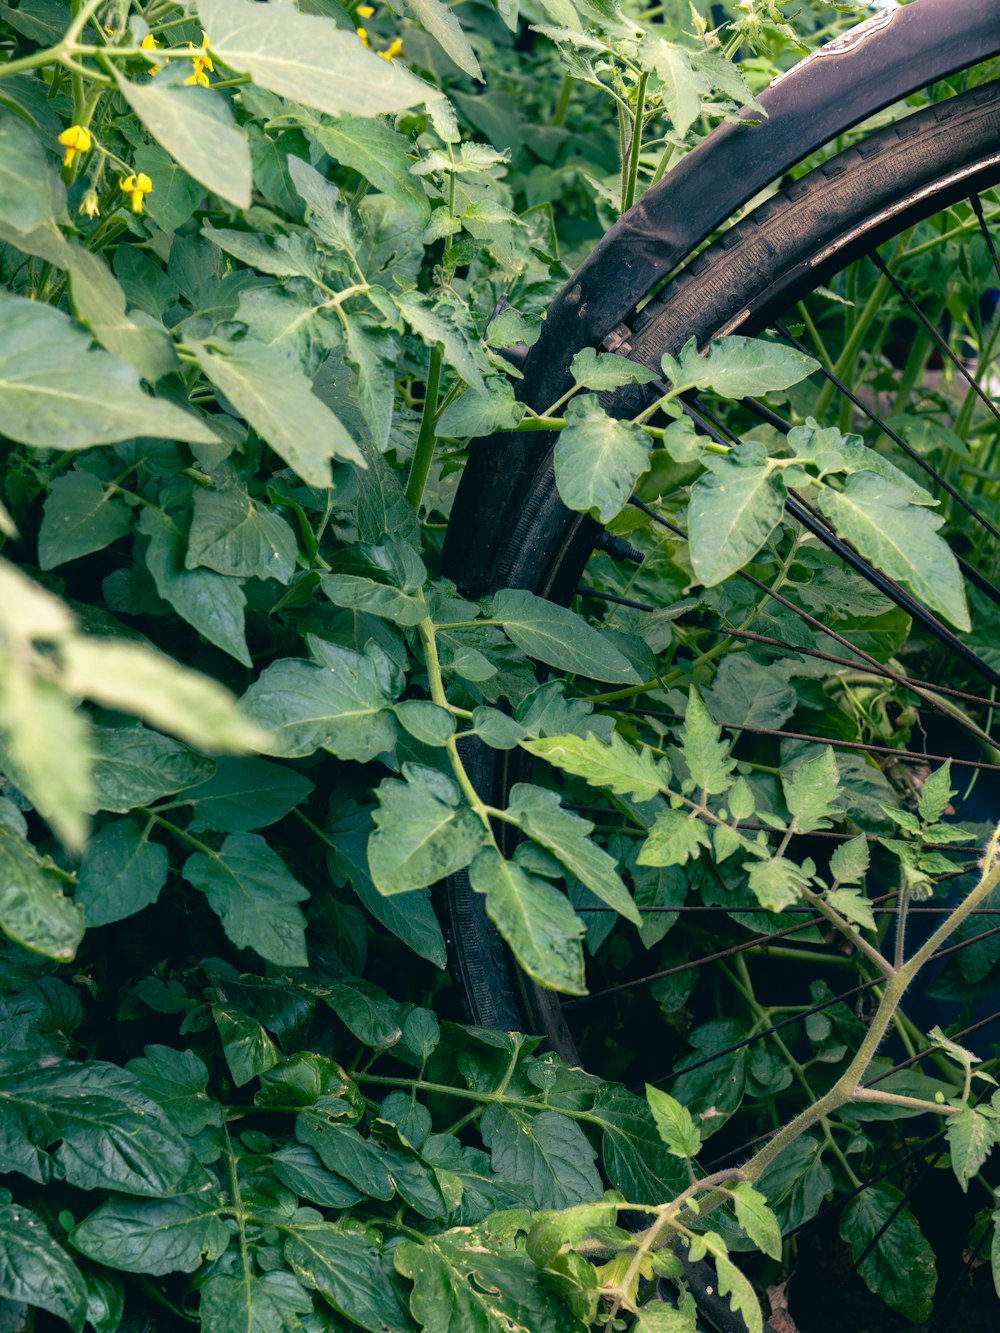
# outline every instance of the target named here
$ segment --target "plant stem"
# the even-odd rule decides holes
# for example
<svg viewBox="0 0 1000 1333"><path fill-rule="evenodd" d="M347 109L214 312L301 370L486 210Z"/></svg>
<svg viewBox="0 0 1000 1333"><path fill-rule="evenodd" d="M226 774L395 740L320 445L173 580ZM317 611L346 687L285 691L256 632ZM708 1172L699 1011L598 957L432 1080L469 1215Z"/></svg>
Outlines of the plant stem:
<svg viewBox="0 0 1000 1333"><path fill-rule="evenodd" d="M636 107L632 129L622 202L622 213L626 212L632 207L635 197L638 167L642 141L642 132L645 113L645 100L648 72L644 71L640 78L636 93Z"/></svg>
<svg viewBox="0 0 1000 1333"><path fill-rule="evenodd" d="M419 509L433 457L435 441L435 422L442 367L443 345L436 342L430 352L425 393L420 426L405 493L406 499L415 509Z"/></svg>

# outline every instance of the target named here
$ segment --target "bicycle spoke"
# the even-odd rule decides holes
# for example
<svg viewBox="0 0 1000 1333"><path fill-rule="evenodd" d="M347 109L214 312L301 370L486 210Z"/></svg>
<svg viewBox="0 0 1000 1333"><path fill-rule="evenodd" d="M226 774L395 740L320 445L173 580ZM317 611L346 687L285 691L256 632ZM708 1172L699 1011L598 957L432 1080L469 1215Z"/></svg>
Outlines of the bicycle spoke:
<svg viewBox="0 0 1000 1333"><path fill-rule="evenodd" d="M985 217L981 201L978 195L974 194L969 197L971 205L977 217L978 222L999 280L1000 278L1000 259Z"/></svg>

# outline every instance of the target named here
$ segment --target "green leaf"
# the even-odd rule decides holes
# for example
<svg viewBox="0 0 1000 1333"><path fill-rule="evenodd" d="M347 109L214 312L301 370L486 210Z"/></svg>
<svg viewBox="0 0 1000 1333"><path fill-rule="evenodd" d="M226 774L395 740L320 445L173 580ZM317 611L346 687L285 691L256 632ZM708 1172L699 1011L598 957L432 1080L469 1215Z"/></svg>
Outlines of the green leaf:
<svg viewBox="0 0 1000 1333"><path fill-rule="evenodd" d="M447 961L445 941L428 890L415 890L399 901L395 896L386 897L376 889L369 873L367 848L373 825L370 812L350 802L333 811L326 830L333 844L326 855L331 877L337 883L348 881L366 911L417 953L442 969Z"/></svg>
<svg viewBox="0 0 1000 1333"><path fill-rule="evenodd" d="M200 1308L201 1326L205 1333L295 1333L304 1326L298 1316L310 1312L313 1307L312 1299L292 1274L286 1271L276 1270L257 1276L247 1269L239 1277L216 1272L202 1287Z"/></svg>
<svg viewBox="0 0 1000 1333"><path fill-rule="evenodd" d="M585 779L594 786L605 787L619 795L631 795L638 801L650 801L667 787L671 775L665 761L656 761L648 749L629 744L619 733L614 732L608 745L592 734L584 738L576 735L552 736L543 739L522 741L522 748L563 770Z"/></svg>
<svg viewBox="0 0 1000 1333"><path fill-rule="evenodd" d="M143 83L130 83L116 70L118 89L151 135L188 174L222 199L240 209L249 209L251 201L251 165L247 136L237 125L225 98L209 90L171 80L169 69Z"/></svg>
<svg viewBox="0 0 1000 1333"><path fill-rule="evenodd" d="M705 823L693 814L681 810L668 809L658 814L638 854L637 861L639 865L654 866L683 866L691 859L697 859L701 848L710 846L710 838Z"/></svg>
<svg viewBox="0 0 1000 1333"><path fill-rule="evenodd" d="M694 388L711 390L726 398L735 399L788 388L802 380L819 368L817 361L793 348L775 342L741 336L729 336L715 339L704 356L699 354L694 337L685 344L678 360L665 353L661 360L662 368L676 394Z"/></svg>
<svg viewBox="0 0 1000 1333"><path fill-rule="evenodd" d="M803 833L829 828L831 821L838 816L841 795L839 774L833 748L825 745L822 750L802 762L790 774L782 773L782 785L787 806L794 819L796 830Z"/></svg>
<svg viewBox="0 0 1000 1333"><path fill-rule="evenodd" d="M107 707L137 714L154 725L200 745L220 752L261 747L268 738L238 712L232 693L213 679L187 668L146 645L121 639L75 636L63 648L65 687Z"/></svg>
<svg viewBox="0 0 1000 1333"><path fill-rule="evenodd" d="M458 20L448 7L439 0L405 0L405 7L438 43L454 63L464 72L476 80L483 81L482 71L472 46L462 30Z"/></svg>
<svg viewBox="0 0 1000 1333"><path fill-rule="evenodd" d="M946 1129L952 1166L963 1192L967 1192L969 1182L977 1173L990 1154L997 1139L996 1122L973 1108L967 1108L946 1118Z"/></svg>
<svg viewBox="0 0 1000 1333"><path fill-rule="evenodd" d="M342 982L335 983L323 992L323 999L350 1031L364 1044L379 1049L385 1049L396 1044L402 1036L401 1009L377 987L363 981Z"/></svg>
<svg viewBox="0 0 1000 1333"><path fill-rule="evenodd" d="M733 1197L737 1220L749 1239L764 1253L780 1262L782 1254L782 1239L779 1224L765 1197L745 1181L739 1181L733 1189Z"/></svg>
<svg viewBox="0 0 1000 1333"><path fill-rule="evenodd" d="M328 1169L346 1180L364 1195L386 1201L393 1197L395 1188L387 1167L385 1153L350 1126L333 1122L320 1114L310 1112L298 1115L296 1123L296 1136L299 1142L313 1148Z"/></svg>
<svg viewBox="0 0 1000 1333"><path fill-rule="evenodd" d="M515 644L529 656L550 666L613 684L638 684L642 681L635 668L609 640L580 617L566 608L524 590L502 589L494 595L491 614Z"/></svg>
<svg viewBox="0 0 1000 1333"><path fill-rule="evenodd" d="M834 882L838 884L854 884L863 881L870 861L867 838L862 834L838 846L831 857L830 869Z"/></svg>
<svg viewBox="0 0 1000 1333"><path fill-rule="evenodd" d="M797 701L796 692L790 685L780 666L773 662L764 664L744 653L735 653L723 659L710 690L704 691L703 698L720 725L730 724L746 726L774 728L781 727L794 712Z"/></svg>
<svg viewBox="0 0 1000 1333"><path fill-rule="evenodd" d="M53 1239L37 1216L19 1204L0 1202L0 1298L5 1302L20 1302L43 1309L64 1320L78 1333L85 1321L87 1294L83 1277L67 1253ZM2 148L2 124L0 124L0 148ZM16 1317L10 1328L21 1323Z"/></svg>
<svg viewBox="0 0 1000 1333"><path fill-rule="evenodd" d="M127 1069L137 1080L142 1091L160 1106L177 1129L184 1135L195 1136L209 1126L221 1125L223 1110L221 1104L207 1093L208 1071L203 1061L189 1051L177 1051L165 1046L153 1044L145 1046L145 1055L128 1061Z"/></svg>
<svg viewBox="0 0 1000 1333"><path fill-rule="evenodd" d="M379 892L390 895L428 886L467 866L487 841L487 832L477 815L462 802L458 786L443 774L418 764L403 764L403 782L387 777L376 790L380 806L374 813L376 827L368 843L371 878Z"/></svg>
<svg viewBox="0 0 1000 1333"><path fill-rule="evenodd" d="M842 888L828 894L827 901L846 919L870 930L876 930L876 925L870 901L861 889L853 888Z"/></svg>
<svg viewBox="0 0 1000 1333"><path fill-rule="evenodd" d="M585 347L572 358L570 372L576 385L598 392L608 392L632 384L645 384L657 379L656 373L645 366L628 358L611 353L599 353L590 347Z"/></svg>
<svg viewBox="0 0 1000 1333"><path fill-rule="evenodd" d="M587 929L565 896L545 880L530 874L515 862L506 860L494 849L488 848L479 852L471 864L469 874L473 888L486 896L486 913L498 928L524 971L540 984L565 993L583 995L586 991L584 960L580 941Z"/></svg>
<svg viewBox="0 0 1000 1333"><path fill-rule="evenodd" d="M70 1237L72 1243L81 1253L111 1268L157 1276L175 1272L193 1272L203 1261L218 1258L229 1245L230 1232L217 1213L214 1201L203 1196L185 1195L173 1199L147 1200L110 1199L75 1227Z"/></svg>
<svg viewBox="0 0 1000 1333"><path fill-rule="evenodd" d="M306 1287L318 1291L336 1311L370 1333L409 1333L410 1325L375 1248L361 1234L343 1232L313 1214L314 1222L292 1222L284 1249L285 1256L295 1274Z"/></svg>
<svg viewBox="0 0 1000 1333"><path fill-rule="evenodd" d="M253 665L246 645L244 615L246 598L239 581L208 571L185 568L185 541L182 533L172 518L159 508L148 506L141 511L139 529L149 540L145 555L146 562L158 592L187 622L207 639L248 667Z"/></svg>
<svg viewBox="0 0 1000 1333"><path fill-rule="evenodd" d="M435 747L443 747L456 732L456 721L454 715L444 708L425 700L406 700L395 705L395 715L409 733L424 744Z"/></svg>
<svg viewBox="0 0 1000 1333"><path fill-rule="evenodd" d="M677 135L682 137L686 135L701 112L702 96L709 91L709 82L702 73L694 68L691 54L677 44L646 33L641 40L639 53L643 66L654 71L661 83L661 92L670 120Z"/></svg>
<svg viewBox="0 0 1000 1333"><path fill-rule="evenodd" d="M800 866L786 857L777 857L767 860L759 860L745 864L750 890L765 909L774 912L779 912L799 902L804 888L809 886L812 871L805 868L814 865L810 860Z"/></svg>
<svg viewBox="0 0 1000 1333"><path fill-rule="evenodd" d="M236 1087L242 1087L252 1079L259 1076L279 1063L282 1057L275 1043L260 1023L244 1014L215 1004L212 1008L212 1017L218 1031L226 1063Z"/></svg>
<svg viewBox="0 0 1000 1333"><path fill-rule="evenodd" d="M306 966L305 919L296 904L308 898L308 892L290 873L282 860L257 833L236 833L228 835L219 851L211 853L198 852L187 859L182 874L194 887L205 893L212 908L220 917L227 935L238 948L252 948L267 961L286 966Z"/></svg>
<svg viewBox="0 0 1000 1333"><path fill-rule="evenodd" d="M44 149L37 136L23 118L0 106L0 220L17 232L30 232L45 222L61 218L65 213L65 190L56 172L52 170Z"/></svg>
<svg viewBox="0 0 1000 1333"><path fill-rule="evenodd" d="M245 832L265 827L276 822L304 801L314 789L308 778L290 768L253 757L220 759L212 776L189 792L187 798L195 810L190 830L210 829L220 832Z"/></svg>
<svg viewBox="0 0 1000 1333"><path fill-rule="evenodd" d="M63 312L43 303L4 295L0 301L0 410L5 435L21 443L48 449L55 439L62 450L72 450L129 439L137 435L206 444L218 443L217 437L199 418L162 399L156 399L139 389L139 371L105 351L93 348L88 333Z"/></svg>
<svg viewBox="0 0 1000 1333"><path fill-rule="evenodd" d="M0 824L0 929L11 939L25 948L61 962L71 962L83 937L85 927L83 913L61 891L58 879L48 874L43 863L26 840L5 826Z"/></svg>
<svg viewBox="0 0 1000 1333"><path fill-rule="evenodd" d="M250 75L257 86L334 116L346 113L364 116L400 111L435 99L441 95L396 62L385 62L359 44L354 32L337 27L330 19L301 13L290 7L277 13L246 0L199 0L197 8L203 27L208 31L211 52L230 68Z"/></svg>
<svg viewBox="0 0 1000 1333"><path fill-rule="evenodd" d="M167 878L168 854L163 846L149 842L141 827L127 819L118 819L104 826L89 842L79 869L75 898L76 904L83 912L88 927L101 926L129 917L157 900Z"/></svg>
<svg viewBox="0 0 1000 1333"><path fill-rule="evenodd" d="M600 522L606 523L617 516L626 505L638 479L649 466L650 441L640 427L608 416L594 394L573 398L566 408L567 426L560 432L554 453L555 476L560 496L569 509L585 513L592 512Z"/></svg>
<svg viewBox="0 0 1000 1333"><path fill-rule="evenodd" d="M834 524L839 536L853 545L882 572L908 586L916 596L947 617L959 630L969 631L970 623L963 579L953 552L938 532L945 518L927 507L912 504L906 491L872 472L860 472L849 476L842 492L826 486L821 489L817 502L819 508Z"/></svg>
<svg viewBox="0 0 1000 1333"><path fill-rule="evenodd" d="M834 1189L834 1179L831 1171L822 1160L823 1146L814 1136L807 1134L792 1143L767 1169L758 1182L761 1191L779 1217L782 1227L786 1231L795 1229L816 1215Z"/></svg>
<svg viewBox="0 0 1000 1333"><path fill-rule="evenodd" d="M131 524L131 513L123 500L115 496L93 473L76 470L52 480L44 505L44 514L39 531L38 552L40 569L46 570L108 546L127 533Z"/></svg>
<svg viewBox="0 0 1000 1333"><path fill-rule="evenodd" d="M278 350L248 338L239 342L214 336L209 343L190 340L189 344L206 376L256 431L309 486L329 487L331 483L330 458L336 458L366 466L356 443L332 411L314 394L310 381ZM211 4L232 3L248 8L256 7L243 0L211 0Z"/></svg>
<svg viewBox="0 0 1000 1333"><path fill-rule="evenodd" d="M895 1186L875 1183L847 1205L841 1219L840 1234L850 1245L856 1263L874 1241L874 1247L859 1265L858 1272L871 1290L889 1305L916 1323L929 1319L932 1311L932 1299L937 1282L934 1254L910 1209L902 1206L906 1198Z"/></svg>
<svg viewBox="0 0 1000 1333"><path fill-rule="evenodd" d="M316 1153L305 1144L287 1143L274 1153L272 1159L275 1174L282 1183L301 1197L327 1208L347 1208L360 1201L363 1196L349 1182L325 1169Z"/></svg>
<svg viewBox="0 0 1000 1333"><path fill-rule="evenodd" d="M335 605L371 614L391 621L405 627L413 627L428 615L427 605L422 600L369 578L347 574L323 574L320 578L322 590Z"/></svg>
<svg viewBox="0 0 1000 1333"><path fill-rule="evenodd" d="M365 762L392 748L398 731L390 708L403 683L395 678L389 658L372 642L362 654L328 643L324 648L326 665L284 658L267 667L242 698L245 714L269 734L275 751L287 757L306 756L322 747L341 758Z"/></svg>
<svg viewBox="0 0 1000 1333"><path fill-rule="evenodd" d="M655 1205L675 1196L690 1183L685 1166L671 1152L661 1138L648 1102L616 1084L604 1083L598 1089L587 1119L602 1129L602 1160L605 1172L611 1184L633 1202Z"/></svg>
<svg viewBox="0 0 1000 1333"><path fill-rule="evenodd" d="M215 769L214 761L193 751L181 743L139 725L125 727L96 727L92 733L95 760L94 777L97 795L93 809L124 813L136 806L145 805L204 781Z"/></svg>
<svg viewBox="0 0 1000 1333"><path fill-rule="evenodd" d="M689 538L692 567L698 580L706 586L712 586L731 576L752 560L766 543L782 519L784 511L784 491L779 479L769 467L763 446L748 441L726 457L706 456L703 461L708 471L692 485L689 509Z"/></svg>
<svg viewBox="0 0 1000 1333"><path fill-rule="evenodd" d="M188 539L185 563L187 570L201 566L222 575L237 577L273 578L287 585L295 570L298 552L294 534L283 518L254 501L242 487L222 486L212 490L196 487L193 497L193 515Z"/></svg>
<svg viewBox="0 0 1000 1333"><path fill-rule="evenodd" d="M504 750L513 749L526 735L525 727L499 709L486 706L479 706L473 710L472 728L480 739L493 748Z"/></svg>
<svg viewBox="0 0 1000 1333"><path fill-rule="evenodd" d="M728 1295L731 1309L742 1314L748 1333L762 1333L763 1325L763 1317L757 1296L750 1282L730 1260L716 1253L715 1260L719 1292L723 1297Z"/></svg>
<svg viewBox="0 0 1000 1333"><path fill-rule="evenodd" d="M493 1170L505 1182L522 1188L531 1209L557 1209L597 1199L602 1191L602 1183L594 1164L596 1154L579 1125L565 1115L546 1110L537 1115L496 1104L489 1106L482 1117L481 1126L483 1141L490 1150Z"/></svg>
<svg viewBox="0 0 1000 1333"><path fill-rule="evenodd" d="M15 1056L0 1056L0 1170L20 1172L41 1185L57 1179L81 1189L99 1189L152 1197L178 1193L196 1166L194 1156L157 1105L141 1094L134 1078L114 1065L93 1061L81 1063L50 1057L40 1064Z"/></svg>
<svg viewBox="0 0 1000 1333"><path fill-rule="evenodd" d="M702 1145L701 1136L688 1109L669 1095L652 1085L646 1084L646 1097L660 1136L670 1152L678 1157L690 1159L697 1155Z"/></svg>
<svg viewBox="0 0 1000 1333"><path fill-rule="evenodd" d="M431 304L430 299L417 293L404 293L394 298L403 317L416 334L430 347L440 342L444 349L444 361L476 392L485 396L487 392L483 374L485 359L476 341L455 320L455 312L447 306Z"/></svg>
<svg viewBox="0 0 1000 1333"><path fill-rule="evenodd" d="M697 794L723 795L732 786L735 761L729 758L729 746L721 737L721 729L717 726L696 689L692 686L689 691L685 720L680 732L682 753L688 770L691 789Z"/></svg>
<svg viewBox="0 0 1000 1333"><path fill-rule="evenodd" d="M414 1283L409 1308L420 1328L438 1333L502 1333L514 1329L543 1333L578 1333L581 1326L540 1269L521 1251L494 1238L489 1228L500 1224L489 1219L474 1228L459 1228L417 1241L406 1240L392 1252L397 1271Z"/></svg>
<svg viewBox="0 0 1000 1333"><path fill-rule="evenodd" d="M309 131L334 160L356 171L373 185L425 221L430 217L430 203L419 181L411 172L410 145L404 136L383 121L357 116L343 116L333 121L307 121Z"/></svg>
<svg viewBox="0 0 1000 1333"><path fill-rule="evenodd" d="M925 823L935 823L941 819L952 799L957 793L950 785L951 779L951 761L948 760L925 779L920 789L918 805L920 817Z"/></svg>
<svg viewBox="0 0 1000 1333"><path fill-rule="evenodd" d="M594 824L562 808L556 793L529 784L518 783L511 790L508 813L514 816L523 832L553 855L594 894L635 925L641 925L641 916L617 872L614 859L589 838Z"/></svg>

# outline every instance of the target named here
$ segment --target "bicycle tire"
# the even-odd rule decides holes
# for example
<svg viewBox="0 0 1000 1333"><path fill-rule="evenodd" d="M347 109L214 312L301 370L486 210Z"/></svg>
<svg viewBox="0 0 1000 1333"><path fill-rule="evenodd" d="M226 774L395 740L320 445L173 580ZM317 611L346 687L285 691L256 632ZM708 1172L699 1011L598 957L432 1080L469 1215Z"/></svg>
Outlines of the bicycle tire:
<svg viewBox="0 0 1000 1333"><path fill-rule="evenodd" d="M866 251L952 203L1000 183L1000 83L990 83L929 107L866 137L783 188L693 258L631 318L607 332L599 346L657 369L663 352L675 353L690 336L701 346L720 334L760 332L772 314L815 288ZM463 552L457 542L446 543L443 572L467 595L482 596L503 587L523 588L554 601L568 602L602 531L592 519L564 508L557 491L551 455L556 437L539 435L539 467L513 496L498 455L485 500L506 532L484 574L479 560L474 584L463 577ZM578 1062L575 1044L556 997L519 972L463 871L447 880L444 901L454 966L470 1019L484 1026L537 1032L566 1060ZM485 800L499 805L514 776L518 758L472 742L467 753L474 778ZM475 494L461 484L452 511L454 530L468 532L466 507L485 512L479 467ZM613 416L632 416L649 401L647 390L629 388L604 399ZM491 449L491 441L480 441L476 448Z"/></svg>

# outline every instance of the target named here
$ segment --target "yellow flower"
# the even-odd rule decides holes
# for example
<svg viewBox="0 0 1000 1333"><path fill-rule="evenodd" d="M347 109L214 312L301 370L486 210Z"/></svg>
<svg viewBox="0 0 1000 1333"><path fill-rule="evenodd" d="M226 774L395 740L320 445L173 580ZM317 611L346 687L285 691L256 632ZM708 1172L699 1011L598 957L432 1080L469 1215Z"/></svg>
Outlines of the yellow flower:
<svg viewBox="0 0 1000 1333"><path fill-rule="evenodd" d="M134 213L139 214L143 213L143 196L153 191L152 182L147 174L139 173L120 178L119 184L122 192L131 196L131 206Z"/></svg>
<svg viewBox="0 0 1000 1333"><path fill-rule="evenodd" d="M373 6L366 4L357 5L356 14L363 19L367 19L372 17L375 11Z"/></svg>
<svg viewBox="0 0 1000 1333"><path fill-rule="evenodd" d="M92 134L85 126L72 125L58 135L58 142L66 149L63 161L64 166L69 167L77 154L88 151L92 146Z"/></svg>
<svg viewBox="0 0 1000 1333"><path fill-rule="evenodd" d="M356 27L356 34L364 47L368 47L369 43L367 31L364 27Z"/></svg>
<svg viewBox="0 0 1000 1333"><path fill-rule="evenodd" d="M380 57L386 61L390 62L402 53L403 44L402 39L397 37L392 42L386 50L377 52Z"/></svg>
<svg viewBox="0 0 1000 1333"><path fill-rule="evenodd" d="M91 186L84 194L78 210L80 214L91 219L100 215L99 198L96 190Z"/></svg>
<svg viewBox="0 0 1000 1333"><path fill-rule="evenodd" d="M141 48L145 50L153 50L157 48L157 43L152 33L148 33L142 40L140 44ZM154 64L149 67L148 73L152 78L162 67L158 64Z"/></svg>
<svg viewBox="0 0 1000 1333"><path fill-rule="evenodd" d="M193 73L184 80L185 85L199 85L205 87L210 87L210 81L207 74L204 71L204 66L202 61L196 59Z"/></svg>
<svg viewBox="0 0 1000 1333"><path fill-rule="evenodd" d="M201 48L195 48L192 43L188 43L188 49L195 53L192 57L194 67L192 75L184 80L185 84L196 84L206 87L210 87L210 82L205 71L214 72L214 64L207 50L208 37L206 33L202 30L203 43Z"/></svg>

